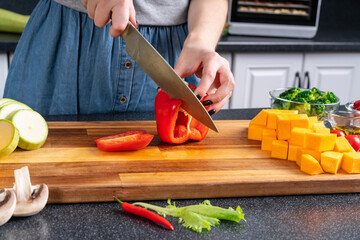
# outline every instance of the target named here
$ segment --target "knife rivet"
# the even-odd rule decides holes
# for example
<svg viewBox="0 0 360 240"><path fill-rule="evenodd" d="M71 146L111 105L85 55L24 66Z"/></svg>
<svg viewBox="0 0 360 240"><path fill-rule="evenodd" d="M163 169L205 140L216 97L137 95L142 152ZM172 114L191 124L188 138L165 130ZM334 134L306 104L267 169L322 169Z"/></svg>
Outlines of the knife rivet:
<svg viewBox="0 0 360 240"><path fill-rule="evenodd" d="M124 96L120 98L120 102L123 103L125 103L127 101L126 96L125 98Z"/></svg>
<svg viewBox="0 0 360 240"><path fill-rule="evenodd" d="M130 61L126 61L124 65L126 66L124 67L128 69L131 68L132 64Z"/></svg>

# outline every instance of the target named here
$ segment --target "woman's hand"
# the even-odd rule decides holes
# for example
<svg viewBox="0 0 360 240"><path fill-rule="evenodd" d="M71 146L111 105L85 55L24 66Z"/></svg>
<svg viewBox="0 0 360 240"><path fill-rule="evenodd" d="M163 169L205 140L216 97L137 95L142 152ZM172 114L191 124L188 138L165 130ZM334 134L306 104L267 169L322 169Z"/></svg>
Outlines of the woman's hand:
<svg viewBox="0 0 360 240"><path fill-rule="evenodd" d="M94 19L94 24L98 27L103 27L112 21L112 25L110 28L110 35L114 37L119 37L125 29L127 25L129 20L136 26L137 26L135 18L135 9L132 0L81 0L82 3L87 10L89 18Z"/></svg>
<svg viewBox="0 0 360 240"><path fill-rule="evenodd" d="M217 53L210 47L205 47L208 45L202 41L195 40L191 40L191 36L189 36L185 43L176 65L174 69L182 79L195 73L201 79L199 85L195 91L195 95L205 96L207 92L208 95L203 102L205 106L209 106L207 109L211 115L219 111L224 106L231 96L235 85L234 77L230 69L228 61Z"/></svg>

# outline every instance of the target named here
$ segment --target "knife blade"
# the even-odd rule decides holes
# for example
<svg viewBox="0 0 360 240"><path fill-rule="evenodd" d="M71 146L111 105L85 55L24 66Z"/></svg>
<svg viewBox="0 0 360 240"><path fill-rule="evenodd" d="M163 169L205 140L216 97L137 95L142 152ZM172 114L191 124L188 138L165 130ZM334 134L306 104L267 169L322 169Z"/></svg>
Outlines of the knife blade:
<svg viewBox="0 0 360 240"><path fill-rule="evenodd" d="M126 41L126 51L133 59L154 82L172 98L182 100L182 104L181 107L192 116L206 126L216 132L219 132L214 122L202 104L193 92L166 61L157 51L130 22L129 23L121 36Z"/></svg>

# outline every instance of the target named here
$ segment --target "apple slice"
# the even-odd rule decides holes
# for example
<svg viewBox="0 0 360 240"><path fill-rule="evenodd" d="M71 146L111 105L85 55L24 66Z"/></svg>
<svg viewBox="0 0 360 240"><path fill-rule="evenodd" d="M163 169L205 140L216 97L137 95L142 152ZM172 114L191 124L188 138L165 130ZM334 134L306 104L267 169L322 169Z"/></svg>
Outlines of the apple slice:
<svg viewBox="0 0 360 240"><path fill-rule="evenodd" d="M9 120L16 111L22 109L31 109L31 108L24 104L16 101L11 101L4 103L0 108L0 119L7 119Z"/></svg>
<svg viewBox="0 0 360 240"><path fill-rule="evenodd" d="M19 132L12 122L9 121L1 118L0 123L0 130L1 134L0 143L0 157L3 157L8 155L14 151L18 145L19 139Z"/></svg>
<svg viewBox="0 0 360 240"><path fill-rule="evenodd" d="M20 136L18 146L19 147L25 150L34 150L40 148L45 142L47 138L48 132L48 128L47 124L45 120L38 112L28 109L23 109L15 112L10 120L19 131Z"/></svg>

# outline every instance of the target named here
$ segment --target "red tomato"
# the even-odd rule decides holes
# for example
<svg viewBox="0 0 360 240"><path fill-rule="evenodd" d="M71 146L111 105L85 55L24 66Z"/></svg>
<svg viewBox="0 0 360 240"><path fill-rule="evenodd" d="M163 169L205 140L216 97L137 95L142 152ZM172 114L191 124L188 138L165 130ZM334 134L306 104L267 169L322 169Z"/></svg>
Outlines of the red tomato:
<svg viewBox="0 0 360 240"><path fill-rule="evenodd" d="M346 135L343 131L335 129L333 130L331 130L330 133L337 134L337 137L343 136L347 136Z"/></svg>
<svg viewBox="0 0 360 240"><path fill-rule="evenodd" d="M104 151L119 151L136 150L144 148L149 145L154 136L154 135L146 133L146 131L140 130L132 130L134 131L130 131L121 133L100 138L95 140L95 144L96 143L98 148Z"/></svg>
<svg viewBox="0 0 360 240"><path fill-rule="evenodd" d="M360 148L360 135L349 135L345 136L345 137L351 145L356 152L358 152Z"/></svg>
<svg viewBox="0 0 360 240"><path fill-rule="evenodd" d="M360 111L360 100L357 100L353 105L353 109Z"/></svg>

